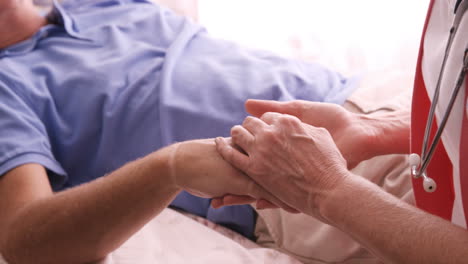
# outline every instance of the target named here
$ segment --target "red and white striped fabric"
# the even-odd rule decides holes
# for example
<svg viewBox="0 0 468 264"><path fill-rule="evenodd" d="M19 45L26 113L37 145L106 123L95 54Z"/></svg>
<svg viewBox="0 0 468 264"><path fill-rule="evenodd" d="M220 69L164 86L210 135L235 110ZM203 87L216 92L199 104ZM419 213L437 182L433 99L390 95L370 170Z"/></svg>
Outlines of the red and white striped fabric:
<svg viewBox="0 0 468 264"><path fill-rule="evenodd" d="M467 80L459 94L438 146L427 171L427 175L435 180L437 184L437 190L433 193L424 192L421 179L412 179L417 207L444 218L462 227L467 228L468 204L468 127ZM412 109L411 148L411 152L421 154L423 137L429 110L441 67L450 30L455 17L454 10L457 0L432 0L430 4L421 43L419 57L416 72ZM431 134L433 136L445 112L454 87L463 64L464 51L468 41L468 11L463 16L460 25L449 53L441 85L439 101L435 110L436 117Z"/></svg>

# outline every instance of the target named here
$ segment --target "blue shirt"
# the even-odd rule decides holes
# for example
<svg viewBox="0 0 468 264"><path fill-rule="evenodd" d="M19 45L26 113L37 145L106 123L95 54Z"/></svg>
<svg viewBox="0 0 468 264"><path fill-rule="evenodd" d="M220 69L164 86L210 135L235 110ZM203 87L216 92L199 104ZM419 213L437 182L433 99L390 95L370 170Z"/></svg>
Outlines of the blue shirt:
<svg viewBox="0 0 468 264"><path fill-rule="evenodd" d="M0 51L0 175L17 166L27 163L40 163L46 168L53 190L58 191L91 181L115 170L124 164L174 142L192 139L228 136L231 127L242 122L246 115L242 104L249 98L284 100L299 99L342 103L354 88L353 82L318 65L281 58L268 52L247 49L228 41L213 38L200 26L164 8L144 0L79 0L56 4L48 18L52 23L42 28L29 39ZM236 206L215 210L209 207L209 200L194 197L183 192L172 205L231 227L249 237L253 235L254 213L249 206Z"/></svg>

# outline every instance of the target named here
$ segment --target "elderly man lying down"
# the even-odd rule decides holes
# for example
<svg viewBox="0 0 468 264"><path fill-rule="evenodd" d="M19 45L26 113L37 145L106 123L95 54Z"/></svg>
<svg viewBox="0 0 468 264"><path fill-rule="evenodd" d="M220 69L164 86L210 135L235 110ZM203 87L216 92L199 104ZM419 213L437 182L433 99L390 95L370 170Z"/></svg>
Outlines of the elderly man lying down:
<svg viewBox="0 0 468 264"><path fill-rule="evenodd" d="M190 140L229 135L229 128L245 119L243 104L247 98L282 100L299 99L342 103L354 88L353 82L317 65L284 59L266 52L247 50L229 42L212 38L200 26L146 0L93 0L56 2L52 11L45 17L38 15L30 0L1 0L0 5L0 185L0 251L6 260L12 263L81 263L101 259L118 247L168 205L201 216L228 227L252 239L256 215L250 205L234 206L215 210L209 206L209 198L232 194L249 196L252 200L265 199L285 209L290 209L229 165L217 153L213 140Z"/></svg>

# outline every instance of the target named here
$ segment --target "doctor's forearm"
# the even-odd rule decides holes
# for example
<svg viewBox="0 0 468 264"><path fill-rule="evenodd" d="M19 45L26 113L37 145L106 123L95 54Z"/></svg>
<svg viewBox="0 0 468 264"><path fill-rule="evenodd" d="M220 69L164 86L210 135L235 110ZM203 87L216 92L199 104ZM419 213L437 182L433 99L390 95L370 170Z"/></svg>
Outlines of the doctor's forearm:
<svg viewBox="0 0 468 264"><path fill-rule="evenodd" d="M464 229L458 227L445 220L422 211L404 202L385 192L372 183L360 177L351 174L350 180L345 182L332 193L320 206L321 215L333 225L352 236L374 254L389 263L465 263L468 258L468 232Z"/></svg>
<svg viewBox="0 0 468 264"><path fill-rule="evenodd" d="M10 226L5 253L5 258L13 263L83 263L93 261L103 257L118 247L152 218L165 208L180 190L170 183L167 169L165 155L151 155L130 163L109 175L89 183L62 192L32 203L19 211Z"/></svg>

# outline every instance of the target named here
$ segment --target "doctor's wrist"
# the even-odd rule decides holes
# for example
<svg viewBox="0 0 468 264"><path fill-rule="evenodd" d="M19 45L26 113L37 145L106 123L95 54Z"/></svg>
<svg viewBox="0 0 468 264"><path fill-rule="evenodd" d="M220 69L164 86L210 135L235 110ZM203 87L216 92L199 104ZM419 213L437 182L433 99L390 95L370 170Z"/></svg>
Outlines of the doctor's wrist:
<svg viewBox="0 0 468 264"><path fill-rule="evenodd" d="M347 214L347 210L352 210L349 206L350 199L354 199L355 196L360 195L359 191L362 186L361 180L367 181L365 179L348 171L347 173L347 177L344 177L342 181L323 198L324 199L319 200L318 207L318 212L321 220L329 224L338 228L346 222Z"/></svg>
<svg viewBox="0 0 468 264"><path fill-rule="evenodd" d="M336 202L336 199L342 195L344 191L349 191L350 182L354 179L351 179L356 176L346 169L342 169L335 172L335 177L334 183L331 187L325 188L319 188L321 189L318 193L314 194L313 203L311 203L311 208L309 208L309 214L329 224L333 223L331 216L332 216L331 212L335 212L337 210L341 210L340 206L341 202Z"/></svg>

